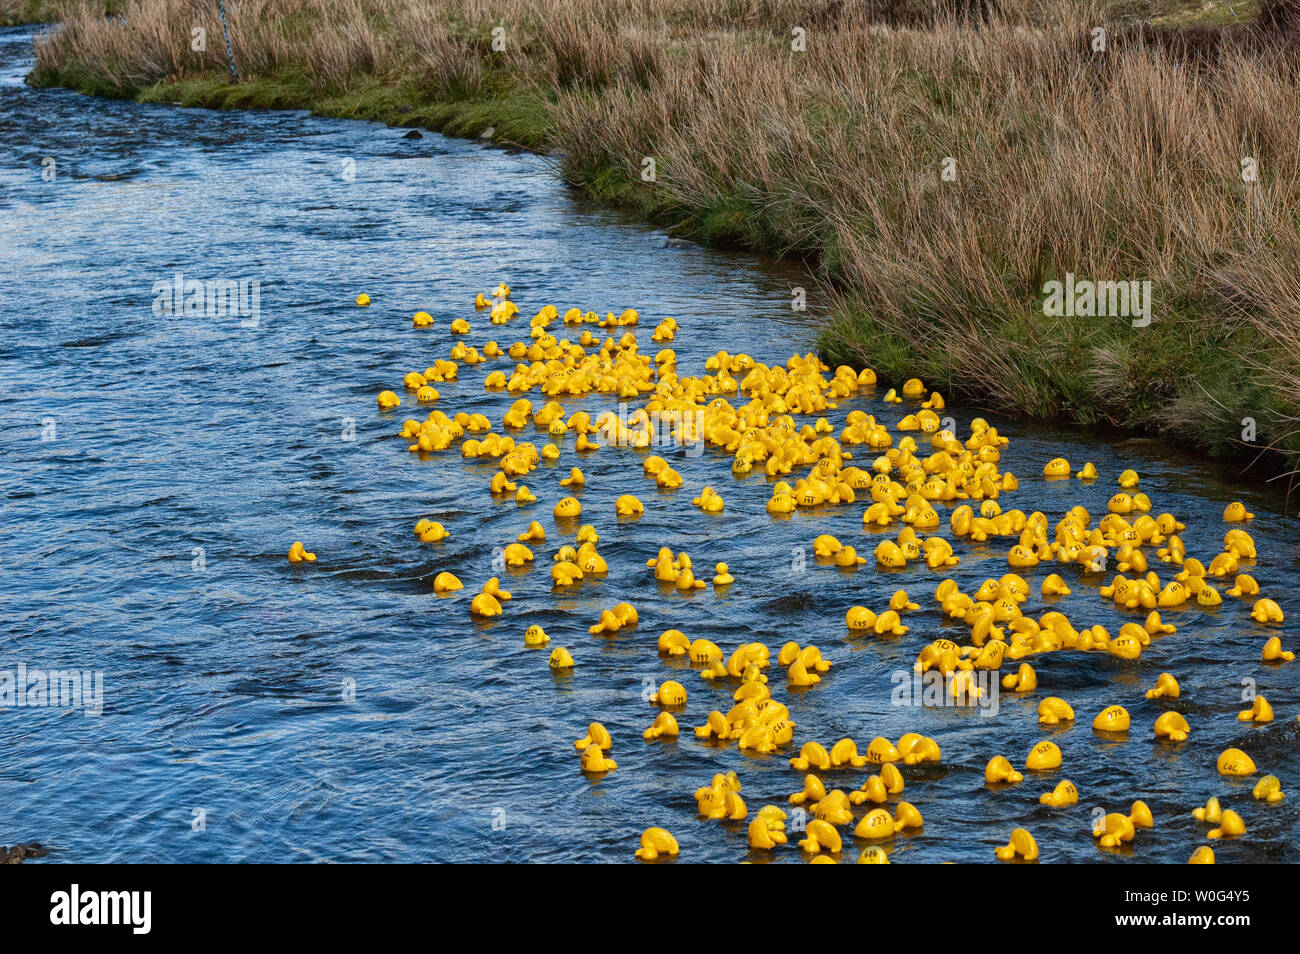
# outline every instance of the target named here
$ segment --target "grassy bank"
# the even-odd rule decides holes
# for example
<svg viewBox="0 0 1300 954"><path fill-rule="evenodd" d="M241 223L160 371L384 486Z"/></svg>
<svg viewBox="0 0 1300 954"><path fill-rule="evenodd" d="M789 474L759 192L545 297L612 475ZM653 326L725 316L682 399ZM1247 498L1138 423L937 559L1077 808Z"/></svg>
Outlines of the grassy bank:
<svg viewBox="0 0 1300 954"><path fill-rule="evenodd" d="M816 269L834 306L818 346L828 361L871 365L890 378L913 375L1010 413L1144 428L1218 452L1273 446L1289 461L1300 457L1300 187L1300 4L1295 0L1225 3L1149 0L1089 4L1059 0L866 0L449 0L445 2L250 0L227 5L239 84L230 80L215 5L176 0L123 0L121 20L71 11L63 27L41 40L32 81L100 94L217 107L296 107L474 136L493 126L496 141L559 152L564 178L601 200L629 206L694 238L800 257ZM1123 317L1047 317L1043 285L1068 274L1096 281L1151 281L1154 308L1146 328ZM189 48L193 27L206 29L206 50ZM1243 444L1244 418L1254 422L1256 442ZM646 156L654 159L655 182L643 181ZM1106 29L1104 52L1094 49L1097 26Z"/></svg>

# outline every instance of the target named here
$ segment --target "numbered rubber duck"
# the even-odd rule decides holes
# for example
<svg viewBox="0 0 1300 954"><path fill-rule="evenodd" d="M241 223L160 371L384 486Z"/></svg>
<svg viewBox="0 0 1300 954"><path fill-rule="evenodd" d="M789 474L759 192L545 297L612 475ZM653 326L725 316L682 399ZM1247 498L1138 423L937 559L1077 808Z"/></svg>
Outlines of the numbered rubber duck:
<svg viewBox="0 0 1300 954"><path fill-rule="evenodd" d="M436 542L446 539L450 535L442 524L425 518L415 523L414 534L421 542Z"/></svg>
<svg viewBox="0 0 1300 954"><path fill-rule="evenodd" d="M869 744L865 754L868 764L882 764L896 762L902 759L902 755L889 739L882 737L876 737Z"/></svg>
<svg viewBox="0 0 1300 954"><path fill-rule="evenodd" d="M1208 846L1203 845L1197 848L1189 859L1189 864L1216 864L1213 850Z"/></svg>
<svg viewBox="0 0 1300 954"><path fill-rule="evenodd" d="M1235 501L1228 504L1225 508L1223 518L1225 522L1242 522L1254 519L1254 514L1247 511L1244 505L1240 501Z"/></svg>
<svg viewBox="0 0 1300 954"><path fill-rule="evenodd" d="M1036 744L1030 751L1026 760L1026 769L1032 771L1049 771L1062 767L1062 755L1058 746L1049 740L1043 740Z"/></svg>
<svg viewBox="0 0 1300 954"><path fill-rule="evenodd" d="M1222 752L1216 761L1216 770L1222 775L1232 777L1242 777L1254 774L1257 770L1254 762L1245 752L1238 748L1230 747Z"/></svg>
<svg viewBox="0 0 1300 954"><path fill-rule="evenodd" d="M542 647L548 645L550 641L550 637L539 624L529 625L524 634L524 643L526 647L535 648Z"/></svg>
<svg viewBox="0 0 1300 954"><path fill-rule="evenodd" d="M836 789L827 793L826 797L816 803L811 810L814 817L821 819L836 827L852 822L852 813L849 800L842 790Z"/></svg>
<svg viewBox="0 0 1300 954"><path fill-rule="evenodd" d="M553 514L556 519L575 519L581 515L581 504L575 497L570 496L562 498L553 509Z"/></svg>
<svg viewBox="0 0 1300 954"><path fill-rule="evenodd" d="M870 811L860 820L854 830L855 837L870 840L877 840L891 837L896 834L898 829L895 820L885 809L877 808Z"/></svg>
<svg viewBox="0 0 1300 954"><path fill-rule="evenodd" d="M548 662L548 666L553 670L565 670L574 668L575 662L570 652L566 648L558 647L553 650Z"/></svg>
<svg viewBox="0 0 1300 954"><path fill-rule="evenodd" d="M1076 786L1068 780L1063 780L1056 785L1052 792L1042 794L1039 799L1041 804L1053 807L1067 807L1078 803L1078 794Z"/></svg>
<svg viewBox="0 0 1300 954"><path fill-rule="evenodd" d="M682 684L673 680L667 680L661 684L658 690L650 696L648 701L652 704L667 707L673 707L685 705L687 701L687 691Z"/></svg>
<svg viewBox="0 0 1300 954"><path fill-rule="evenodd" d="M1125 733L1129 730L1131 719L1129 714L1124 707L1117 705L1105 707L1094 719L1092 725L1094 732L1116 734Z"/></svg>

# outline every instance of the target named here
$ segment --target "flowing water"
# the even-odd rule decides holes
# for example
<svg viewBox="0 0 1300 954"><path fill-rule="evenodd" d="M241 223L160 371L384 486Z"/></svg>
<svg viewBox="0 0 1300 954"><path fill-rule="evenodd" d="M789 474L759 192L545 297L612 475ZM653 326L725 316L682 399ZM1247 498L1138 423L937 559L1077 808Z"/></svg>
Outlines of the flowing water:
<svg viewBox="0 0 1300 954"><path fill-rule="evenodd" d="M629 861L644 827L662 824L680 839L683 860L751 861L743 825L698 820L691 794L717 771L738 770L751 812L802 787L788 760L802 742L926 733L942 745L942 765L906 770L906 797L924 813L925 830L888 843L894 862L988 861L1018 823L1035 833L1045 861L1184 861L1205 836L1189 809L1216 793L1246 818L1247 836L1215 845L1221 860L1297 860L1294 797L1275 807L1251 801L1251 780L1220 779L1213 765L1231 743L1295 786L1299 664L1265 666L1259 648L1278 628L1254 624L1242 600L1166 613L1179 632L1155 640L1134 664L1094 652L1038 656L1039 691L1000 699L999 711L890 705L894 673L908 670L925 642L964 635L930 597L942 574L925 569L842 571L812 559L812 537L828 532L870 554L859 503L770 518L765 476L732 477L726 454L660 450L686 478L682 490L659 493L640 471L641 452L611 448L579 458L568 435L563 456L525 478L541 500L525 508L486 493L493 466L449 452L418 458L396 434L411 407L379 414L374 395L448 353L452 318L469 318L472 344L519 341L540 305L642 311L642 347L660 317L677 317L681 374L702 373L704 358L721 348L777 363L811 347L818 317L789 308L800 275L744 257L666 242L664 234L576 200L537 157L297 112L225 113L108 101L24 87L33 34L21 28L0 31L0 317L0 478L0 671L70 669L103 676L103 714L53 707L0 707L0 843L44 841L53 861ZM1262 557L1251 571L1292 619L1300 619L1300 545L1280 495L1213 463L1152 441L1099 437L993 419L1012 439L1002 464L1023 479L1006 506L1043 510L1054 524L1075 503L1101 514L1121 468L1136 468L1156 508L1186 520L1188 551L1207 561L1221 549L1224 503L1244 500ZM816 688L791 691L776 668L771 683L798 725L793 749L762 757L696 741L690 730L731 695L655 652L657 635L671 627L730 649L742 641L815 643L836 665ZM576 464L587 474L583 521L596 524L609 577L553 594L548 565L563 536L550 518L560 479ZM187 278L260 282L257 316L175 317L155 314L156 283ZM515 598L493 622L471 619L468 598L493 573L492 555L535 518L549 530L534 567L500 574ZM690 552L703 575L721 559L738 578L727 593L661 591L644 564L663 545ZM1037 595L1048 566L1030 572L1029 614L1060 608L1079 625L1127 621L1074 566L1062 569L1074 594L1047 602ZM849 638L842 618L854 603L881 609L899 586L921 604L902 639ZM1065 767L995 793L984 786L983 765L998 753L1017 763L1046 735L1063 748ZM1136 797L1149 802L1158 823L1122 852L1102 852L1089 834L1094 810L1125 810ZM688 687L680 741L647 743L640 737L655 715L643 687L673 677ZM442 409L500 416L515 395L485 392L481 381L503 358L440 385ZM611 728L619 770L593 781L580 773L573 743L595 719ZM963 590L1007 572L1006 543L956 541ZM511 283L522 314L507 327L491 326L470 302L501 279ZM557 676L521 635L534 622L576 655L577 669ZM611 637L587 635L601 610L625 599L639 608L640 628ZM1248 678L1276 705L1277 722L1260 728L1235 721ZM1042 481L1041 465L1058 454L1101 470L1096 484ZM1170 706L1186 713L1193 735L1181 746L1155 743L1150 724ZM1092 715L1115 702L1133 713L1127 740L1101 739L1090 730ZM1051 732L1036 725L1036 702L1052 693L1074 704L1077 723ZM1168 707L1142 696L1165 669L1180 678L1184 698ZM1041 807L1037 796L1068 776L1082 795L1071 809ZM905 411L867 392L831 414L863 407L893 425ZM727 500L723 515L703 515L689 501L708 482ZM421 545L410 530L421 516L443 521L451 539ZM641 520L617 521L612 500L635 493L648 505ZM461 595L436 598L431 580L447 569L467 582ZM283 555L298 538L320 558L296 568ZM828 772L828 787L858 788L868 772ZM605 395L565 403L595 413L615 406ZM951 406L963 434L979 409ZM411 327L417 308L435 316L431 331ZM799 860L794 841L774 859Z"/></svg>

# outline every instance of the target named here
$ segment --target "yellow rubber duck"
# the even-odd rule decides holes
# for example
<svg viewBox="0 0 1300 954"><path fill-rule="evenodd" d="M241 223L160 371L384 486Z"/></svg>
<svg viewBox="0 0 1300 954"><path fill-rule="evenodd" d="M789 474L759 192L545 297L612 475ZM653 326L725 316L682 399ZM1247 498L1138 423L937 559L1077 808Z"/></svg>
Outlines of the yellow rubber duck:
<svg viewBox="0 0 1300 954"><path fill-rule="evenodd" d="M1252 796L1257 800L1264 801L1269 804L1275 804L1283 800L1285 796L1281 788L1280 780L1275 775L1266 775L1257 782L1252 791Z"/></svg>
<svg viewBox="0 0 1300 954"><path fill-rule="evenodd" d="M1043 580L1041 587L1041 595L1045 597L1070 595L1071 591L1061 576L1057 574L1051 574Z"/></svg>
<svg viewBox="0 0 1300 954"><path fill-rule="evenodd" d="M1218 823L1219 827L1213 829L1207 833L1207 838L1214 839L1238 837L1246 833L1246 826L1240 815L1230 809L1224 809Z"/></svg>
<svg viewBox="0 0 1300 954"><path fill-rule="evenodd" d="M1032 836L1026 829L1017 827L1013 830L1008 845L995 849L996 858L1005 861L1011 861L1019 857L1028 862L1037 861L1039 853L1038 847Z"/></svg>
<svg viewBox="0 0 1300 954"><path fill-rule="evenodd" d="M770 850L787 843L787 838L784 822L788 816L776 806L768 805L761 808L749 825L748 838L749 847L754 850Z"/></svg>
<svg viewBox="0 0 1300 954"><path fill-rule="evenodd" d="M868 757L859 754L856 744L853 739L846 737L836 742L830 750L830 763L832 767L841 767L845 766L860 767L868 765Z"/></svg>
<svg viewBox="0 0 1300 954"><path fill-rule="evenodd" d="M577 751L583 751L593 744L598 746L605 751L609 751L612 747L612 739L606 727L598 722L594 722L589 725L587 735L573 743Z"/></svg>
<svg viewBox="0 0 1300 954"><path fill-rule="evenodd" d="M615 502L616 514L620 517L633 517L643 515L645 511L644 506L638 498L630 494L625 494L618 497Z"/></svg>
<svg viewBox="0 0 1300 954"><path fill-rule="evenodd" d="M868 764L882 764L896 762L902 759L902 755L889 739L882 737L876 737L869 744L865 755Z"/></svg>
<svg viewBox="0 0 1300 954"><path fill-rule="evenodd" d="M617 769L617 763L613 760L605 757L603 748L599 744L591 743L583 751L581 763L581 771L590 774L602 774Z"/></svg>
<svg viewBox="0 0 1300 954"><path fill-rule="evenodd" d="M462 582L453 574L444 570L436 576L433 584L435 593L439 595L458 591L463 588Z"/></svg>
<svg viewBox="0 0 1300 954"><path fill-rule="evenodd" d="M1027 663L1022 663L1016 673L1005 676L1001 682L1003 688L1014 693L1024 693L1034 691L1037 687L1037 678L1034 669Z"/></svg>
<svg viewBox="0 0 1300 954"><path fill-rule="evenodd" d="M1224 511L1223 518L1225 522L1241 522L1254 519L1254 514L1246 511L1245 505L1238 501L1234 501L1226 506Z"/></svg>
<svg viewBox="0 0 1300 954"><path fill-rule="evenodd" d="M794 768L800 771L806 771L810 768L825 771L831 767L831 757L828 751L820 743L809 741L803 745L798 756L789 760L789 764Z"/></svg>
<svg viewBox="0 0 1300 954"><path fill-rule="evenodd" d="M561 670L574 668L575 662L570 652L566 649L562 647L557 647L553 651L549 659L548 664L549 668L556 670Z"/></svg>
<svg viewBox="0 0 1300 954"><path fill-rule="evenodd" d="M1204 807L1193 809L1192 814L1196 820L1212 824L1218 824L1222 816L1222 809L1218 798L1211 796Z"/></svg>
<svg viewBox="0 0 1300 954"><path fill-rule="evenodd" d="M987 784L1017 784L1023 781L1023 775L1015 769L1009 761L1003 756L999 755L993 757L986 766L985 773L985 779Z"/></svg>
<svg viewBox="0 0 1300 954"><path fill-rule="evenodd" d="M1189 859L1189 864L1216 864L1213 850L1208 846L1203 845L1197 848Z"/></svg>
<svg viewBox="0 0 1300 954"><path fill-rule="evenodd" d="M1093 827L1093 836L1099 839L1101 847L1110 848L1117 847L1124 843L1132 841L1135 835L1135 828L1129 816L1116 812L1112 812L1097 820Z"/></svg>
<svg viewBox="0 0 1300 954"><path fill-rule="evenodd" d="M1124 707L1117 705L1112 705L1102 710L1095 718L1092 724L1093 731L1101 733L1126 733L1130 727L1130 715Z"/></svg>
<svg viewBox="0 0 1300 954"><path fill-rule="evenodd" d="M648 701L654 705L673 707L684 705L687 701L687 691L681 683L671 680L667 680L661 684L657 692L651 694Z"/></svg>
<svg viewBox="0 0 1300 954"><path fill-rule="evenodd" d="M1173 675L1164 671L1157 679L1154 687L1146 692L1146 698L1151 699L1163 698L1176 699L1180 697L1180 686Z"/></svg>
<svg viewBox="0 0 1300 954"><path fill-rule="evenodd" d="M550 637L541 626L535 624L528 627L524 635L524 640L525 646L534 648L541 647L548 645L550 641Z"/></svg>
<svg viewBox="0 0 1300 954"><path fill-rule="evenodd" d="M676 739L680 732L679 725L671 713L661 711L651 726L644 731L643 738L647 741L652 741L658 739Z"/></svg>
<svg viewBox="0 0 1300 954"><path fill-rule="evenodd" d="M1216 768L1220 775L1235 777L1242 777L1254 774L1257 770L1254 762L1245 752L1238 748L1230 747L1220 754L1216 762Z"/></svg>
<svg viewBox="0 0 1300 954"><path fill-rule="evenodd" d="M842 839L836 828L824 820L814 818L808 822L805 832L805 838L798 842L799 847L804 851L810 854L815 854L823 851L829 854L839 854L842 848Z"/></svg>
<svg viewBox="0 0 1300 954"><path fill-rule="evenodd" d="M815 804L827 796L827 791L821 780L816 775L808 774L803 778L804 786L802 790L791 795L788 800L792 804L801 804L806 803Z"/></svg>
<svg viewBox="0 0 1300 954"><path fill-rule="evenodd" d="M635 854L638 859L648 861L654 861L664 856L675 857L679 854L679 846L676 840L665 828L651 827L644 831L640 839L640 846Z"/></svg>
<svg viewBox="0 0 1300 954"><path fill-rule="evenodd" d="M1267 723L1272 722L1274 718L1273 708L1263 695L1256 695L1252 702L1251 708L1238 713L1238 720L1244 722Z"/></svg>
<svg viewBox="0 0 1300 954"><path fill-rule="evenodd" d="M1274 636L1267 641L1262 652L1262 661L1267 662L1288 662L1294 660L1295 656L1294 652L1282 650L1281 638Z"/></svg>
<svg viewBox="0 0 1300 954"><path fill-rule="evenodd" d="M356 296L355 302L358 307L368 307L372 300L368 294L363 292Z"/></svg>
<svg viewBox="0 0 1300 954"><path fill-rule="evenodd" d="M1041 804L1053 807L1065 807L1076 804L1078 800L1078 794L1076 786L1068 780L1063 780L1056 785L1052 792L1042 794L1039 799Z"/></svg>
<svg viewBox="0 0 1300 954"><path fill-rule="evenodd" d="M288 562L295 564L305 562L315 562L317 558L315 553L307 552L301 541L294 541L289 550L287 556Z"/></svg>
<svg viewBox="0 0 1300 954"><path fill-rule="evenodd" d="M553 510L553 515L558 519L573 519L581 516L581 504L575 497L569 496L561 499L555 506Z"/></svg>
<svg viewBox="0 0 1300 954"><path fill-rule="evenodd" d="M1250 615L1256 622L1265 623L1280 623L1284 621L1284 614L1280 607L1273 599L1261 598L1253 606Z"/></svg>
<svg viewBox="0 0 1300 954"><path fill-rule="evenodd" d="M1062 764L1062 755L1058 746L1049 740L1043 740L1036 744L1030 751L1026 760L1026 769L1032 771L1046 771L1060 768Z"/></svg>
<svg viewBox="0 0 1300 954"><path fill-rule="evenodd" d="M449 535L444 526L440 523L424 518L416 523L414 529L414 535L423 542L436 542L446 539Z"/></svg>
<svg viewBox="0 0 1300 954"><path fill-rule="evenodd" d="M1157 739L1167 739L1172 742L1181 742L1186 740L1190 732L1190 728L1184 716L1174 711L1167 711L1157 718L1154 724L1154 734Z"/></svg>
<svg viewBox="0 0 1300 954"><path fill-rule="evenodd" d="M715 588L728 586L734 582L734 578L730 573L727 563L720 562L715 565L715 575L712 581Z"/></svg>
<svg viewBox="0 0 1300 954"><path fill-rule="evenodd" d="M1072 722L1074 718L1074 711L1065 700L1055 697L1047 697L1040 701L1037 711L1039 725L1056 725L1062 722Z"/></svg>
<svg viewBox="0 0 1300 954"><path fill-rule="evenodd" d="M488 618L500 615L503 611L500 601L492 594L487 592L480 592L471 599L470 611L472 615Z"/></svg>
<svg viewBox="0 0 1300 954"><path fill-rule="evenodd" d="M870 811L860 820L854 830L855 837L870 840L877 840L891 837L897 833L898 829L895 819L884 809L878 808Z"/></svg>

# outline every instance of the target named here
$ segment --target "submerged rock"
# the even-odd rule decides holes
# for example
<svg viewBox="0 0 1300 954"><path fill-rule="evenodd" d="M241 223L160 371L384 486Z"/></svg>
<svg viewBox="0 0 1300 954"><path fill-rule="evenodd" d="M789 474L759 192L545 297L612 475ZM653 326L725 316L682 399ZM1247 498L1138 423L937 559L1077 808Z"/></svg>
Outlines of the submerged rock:
<svg viewBox="0 0 1300 954"><path fill-rule="evenodd" d="M12 848L0 844L0 864L19 864L27 859L44 857L47 853L47 849L39 843L17 844Z"/></svg>

